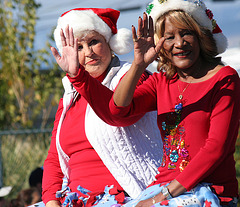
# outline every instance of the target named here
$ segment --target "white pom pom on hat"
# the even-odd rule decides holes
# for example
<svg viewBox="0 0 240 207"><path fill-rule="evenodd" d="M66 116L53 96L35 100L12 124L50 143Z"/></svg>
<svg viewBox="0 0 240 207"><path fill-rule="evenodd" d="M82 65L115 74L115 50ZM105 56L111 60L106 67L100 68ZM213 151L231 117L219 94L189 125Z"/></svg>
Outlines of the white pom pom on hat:
<svg viewBox="0 0 240 207"><path fill-rule="evenodd" d="M122 28L118 30L117 34L113 35L110 39L109 44L112 50L118 54L121 55L127 53L129 53L133 48L133 44L132 35L131 31L125 28Z"/></svg>
<svg viewBox="0 0 240 207"><path fill-rule="evenodd" d="M160 16L161 16L169 11L174 10L181 10L187 13L195 19L198 23L200 25L210 30L211 31L216 42L217 47L218 51L218 54L222 53L226 50L228 45L227 40L227 39L222 32L222 31L216 23L217 22L213 19L213 15L211 11L212 10L207 9L206 5L204 4L202 0L152 0L154 1L150 3L147 8L147 12L153 19L154 24Z"/></svg>
<svg viewBox="0 0 240 207"><path fill-rule="evenodd" d="M68 25L73 28L74 36L77 37L84 33L86 31L95 31L104 36L110 47L113 52L120 55L128 53L133 49L133 45L132 34L130 30L124 28L117 30L117 21L119 17L120 13L119 11L109 8L75 8L64 13L59 17L58 21L57 26L54 32L54 37L56 45L61 54L62 48L62 44L60 34L61 29L65 30L66 26Z"/></svg>

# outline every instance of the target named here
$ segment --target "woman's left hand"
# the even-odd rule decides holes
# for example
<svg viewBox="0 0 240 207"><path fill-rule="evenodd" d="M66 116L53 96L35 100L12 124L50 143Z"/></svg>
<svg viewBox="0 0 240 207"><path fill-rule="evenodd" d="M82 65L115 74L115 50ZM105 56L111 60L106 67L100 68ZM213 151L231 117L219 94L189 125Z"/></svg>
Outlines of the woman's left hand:
<svg viewBox="0 0 240 207"><path fill-rule="evenodd" d="M61 57L60 55L56 49L57 48L51 47L51 49L52 53L56 60L58 64L62 69L64 71L73 77L77 75L79 68L78 49L78 42L77 37L75 40L74 37L73 30L71 27L69 30L69 24L65 29L65 36L62 29L61 29L60 33L62 45L62 53Z"/></svg>

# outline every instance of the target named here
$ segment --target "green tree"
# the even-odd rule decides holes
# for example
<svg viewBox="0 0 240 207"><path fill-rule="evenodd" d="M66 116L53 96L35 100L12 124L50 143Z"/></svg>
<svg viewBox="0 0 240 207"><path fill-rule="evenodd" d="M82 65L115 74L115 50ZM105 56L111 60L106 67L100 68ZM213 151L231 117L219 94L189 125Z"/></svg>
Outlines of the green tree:
<svg viewBox="0 0 240 207"><path fill-rule="evenodd" d="M38 50L34 50L35 28L37 17L36 12L40 5L34 0L0 0L1 3L0 8L0 94L0 129L11 129L24 128L36 126L43 128L47 125L49 116L54 106L58 104L59 99L62 94L61 77L63 75L61 71L55 63L53 63L49 50L44 49ZM40 70L43 66L48 68L53 67L49 70ZM46 48L50 47L50 43L46 43Z"/></svg>

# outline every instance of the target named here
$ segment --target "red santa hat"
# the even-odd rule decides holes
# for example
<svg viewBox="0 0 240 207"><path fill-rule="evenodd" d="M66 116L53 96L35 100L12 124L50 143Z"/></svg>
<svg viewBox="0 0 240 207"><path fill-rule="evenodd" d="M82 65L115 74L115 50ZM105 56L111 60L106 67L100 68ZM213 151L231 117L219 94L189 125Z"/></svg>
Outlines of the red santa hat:
<svg viewBox="0 0 240 207"><path fill-rule="evenodd" d="M54 38L58 49L61 54L62 48L62 42L61 44L60 30L63 29L63 32L68 24L71 29L72 26L73 30L74 36L77 37L81 35L87 31L95 31L104 36L110 47L112 51L119 55L129 53L133 48L133 44L132 35L131 31L125 28L120 28L122 29L117 30L117 22L120 12L116 10L109 8L76 8L63 13L58 20L57 26L54 32Z"/></svg>
<svg viewBox="0 0 240 207"><path fill-rule="evenodd" d="M223 53L226 49L228 44L227 42L227 38L223 35L222 31L217 24L215 19L213 19L213 15L211 11L206 7L202 0L153 0L153 2L149 4L147 8L147 12L153 19L154 24L160 16L161 16L165 13L172 10L181 10L187 13L195 19L198 23L200 25L210 30L213 34L214 39L215 39L218 51L218 54Z"/></svg>

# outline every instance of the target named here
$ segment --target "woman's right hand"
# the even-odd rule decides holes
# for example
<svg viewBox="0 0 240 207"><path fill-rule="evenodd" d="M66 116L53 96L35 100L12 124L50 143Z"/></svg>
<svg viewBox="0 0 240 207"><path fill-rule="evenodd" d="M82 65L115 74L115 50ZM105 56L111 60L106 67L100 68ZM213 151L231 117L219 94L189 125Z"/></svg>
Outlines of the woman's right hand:
<svg viewBox="0 0 240 207"><path fill-rule="evenodd" d="M61 206L60 202L55 200L50 200L52 201L48 201L46 204L46 207L61 207Z"/></svg>
<svg viewBox="0 0 240 207"><path fill-rule="evenodd" d="M134 44L134 59L133 64L143 69L144 69L158 57L158 54L162 46L165 39L163 38L160 39L156 46L155 47L154 38L154 32L153 21L151 17L148 18L147 14L145 12L142 19L140 16L138 20L138 24L137 33L134 26L132 26L132 33Z"/></svg>
<svg viewBox="0 0 240 207"><path fill-rule="evenodd" d="M61 29L60 33L62 44L62 53L61 57L60 55L56 49L57 48L51 47L51 49L52 53L56 60L56 61L58 64L62 69L64 71L69 74L69 76L73 77L77 75L79 68L78 49L78 40L74 38L73 30L71 27L69 30L69 24L65 29L65 36L62 29Z"/></svg>

